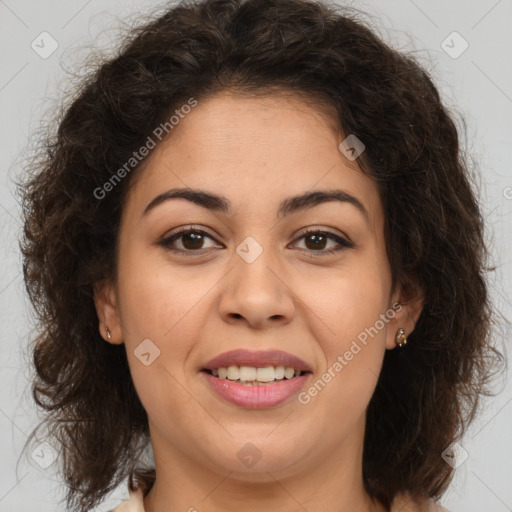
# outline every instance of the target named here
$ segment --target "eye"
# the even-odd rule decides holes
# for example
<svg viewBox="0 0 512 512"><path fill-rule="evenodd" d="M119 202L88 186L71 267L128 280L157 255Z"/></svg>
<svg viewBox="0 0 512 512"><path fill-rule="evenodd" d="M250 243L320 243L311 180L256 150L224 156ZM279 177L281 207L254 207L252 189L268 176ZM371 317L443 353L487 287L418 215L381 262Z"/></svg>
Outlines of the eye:
<svg viewBox="0 0 512 512"><path fill-rule="evenodd" d="M310 250L314 253L320 253L319 255L331 254L348 248L354 248L354 244L335 234L327 231L317 230L308 230L295 240L305 240L306 250ZM337 246L331 248L327 250L324 250L329 240L336 242Z"/></svg>
<svg viewBox="0 0 512 512"><path fill-rule="evenodd" d="M193 227L185 227L158 242L158 244L168 250L178 252L190 257L209 247L204 247L205 240L208 239L215 241L213 237L203 230ZM296 241L304 240L306 247L301 249L321 255L331 254L347 248L353 248L354 244L335 234L327 231L317 230L308 230L298 237ZM325 250L328 241L335 242L335 246ZM181 247L175 247L179 240Z"/></svg>
<svg viewBox="0 0 512 512"><path fill-rule="evenodd" d="M158 244L166 249L182 253L188 256L195 252L195 253L199 252L203 249L205 249L204 244L205 239L215 240L209 234L202 230L191 227L185 227L187 228L182 228L173 234L161 240ZM175 247L175 242L179 240L182 247Z"/></svg>

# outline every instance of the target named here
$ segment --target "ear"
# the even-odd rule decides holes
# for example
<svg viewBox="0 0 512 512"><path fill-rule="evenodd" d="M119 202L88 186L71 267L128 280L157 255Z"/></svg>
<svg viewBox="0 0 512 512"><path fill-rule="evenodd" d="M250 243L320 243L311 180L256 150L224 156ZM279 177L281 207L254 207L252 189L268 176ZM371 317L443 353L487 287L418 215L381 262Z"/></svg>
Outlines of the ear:
<svg viewBox="0 0 512 512"><path fill-rule="evenodd" d="M386 348L390 350L396 348L396 334L399 329L403 328L406 336L409 336L413 331L423 309L424 301L424 294L418 284L409 282L405 284L397 284L391 297L390 308L394 308L395 316L390 321L388 327L386 341Z"/></svg>
<svg viewBox="0 0 512 512"><path fill-rule="evenodd" d="M123 336L118 312L115 285L108 279L104 280L93 284L94 293L94 299L95 307L99 320L99 331L104 340L113 344L123 344ZM111 335L110 339L107 335L107 327Z"/></svg>

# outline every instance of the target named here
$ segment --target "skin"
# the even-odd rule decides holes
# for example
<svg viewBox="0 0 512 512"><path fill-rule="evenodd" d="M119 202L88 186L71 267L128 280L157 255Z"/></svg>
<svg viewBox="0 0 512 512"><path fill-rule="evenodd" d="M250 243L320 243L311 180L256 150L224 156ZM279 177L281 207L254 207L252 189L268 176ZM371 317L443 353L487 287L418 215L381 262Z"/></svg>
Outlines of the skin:
<svg viewBox="0 0 512 512"><path fill-rule="evenodd" d="M108 343L125 344L134 385L148 414L157 479L144 504L146 512L180 511L219 512L244 510L252 512L275 510L286 512L385 511L381 503L370 500L363 487L362 462L366 409L375 388L386 350L395 350L395 335L400 326L410 335L422 309L421 294L405 297L401 287L391 290L391 272L384 243L384 213L376 184L338 151L338 144L345 138L333 128L333 121L296 97L250 97L224 93L198 103L166 140L151 152L124 205L119 235L119 257L116 282L97 283L95 297L100 333ZM309 387L348 350L359 333L371 326L398 301L403 307L307 405L299 402L296 396L277 407L255 410L230 405L212 391L199 372L210 358L234 348L281 349L306 360L315 371ZM369 212L368 221L354 205L332 201L277 219L278 203L289 196L320 189L342 189L357 197ZM211 211L184 199L167 200L142 216L145 206L158 194L176 187L191 187L222 195L232 202L232 214ZM299 238L305 228L317 228L351 240L356 246L325 255L326 250L340 246L331 238L317 249L310 237ZM157 245L179 228L193 225L209 233L200 243L186 236L174 240L173 247L194 253L188 257ZM240 257L235 249L249 235L263 247L263 253L251 264ZM148 367L133 354L138 345L148 337L161 353ZM257 447L262 458L250 468L241 463L236 453L249 441Z"/></svg>

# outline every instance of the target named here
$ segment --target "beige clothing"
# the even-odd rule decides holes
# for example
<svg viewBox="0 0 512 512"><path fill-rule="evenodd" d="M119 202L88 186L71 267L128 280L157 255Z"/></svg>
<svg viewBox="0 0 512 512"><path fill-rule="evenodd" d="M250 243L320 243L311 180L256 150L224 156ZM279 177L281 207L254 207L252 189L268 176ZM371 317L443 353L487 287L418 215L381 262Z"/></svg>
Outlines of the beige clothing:
<svg viewBox="0 0 512 512"><path fill-rule="evenodd" d="M414 503L408 494L400 494L395 497L391 507L391 512L450 512L430 499L422 503ZM112 512L144 512L142 489L137 489L135 492L129 491L130 496L129 500L125 501L117 507Z"/></svg>

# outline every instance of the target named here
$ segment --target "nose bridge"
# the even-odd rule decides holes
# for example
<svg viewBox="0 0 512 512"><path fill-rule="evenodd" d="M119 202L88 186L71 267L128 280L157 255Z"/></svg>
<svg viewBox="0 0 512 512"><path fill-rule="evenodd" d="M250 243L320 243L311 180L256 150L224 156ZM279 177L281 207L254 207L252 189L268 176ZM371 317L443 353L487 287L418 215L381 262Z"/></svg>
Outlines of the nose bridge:
<svg viewBox="0 0 512 512"><path fill-rule="evenodd" d="M281 265L275 249L271 244L271 238L270 233L263 235L248 236L239 243L233 256L233 269L229 274L229 285L224 288L220 303L220 313L226 319L238 318L242 317L253 326L262 325L267 321L278 318L290 320L294 310L293 297L282 279Z"/></svg>
<svg viewBox="0 0 512 512"><path fill-rule="evenodd" d="M263 235L246 236L236 248L236 253L233 258L235 266L234 275L236 282L241 285L254 287L253 293L262 293L257 289L264 287L263 293L269 293L273 288L275 292L281 287L275 276L279 264L275 254L275 249L272 245L270 233Z"/></svg>

